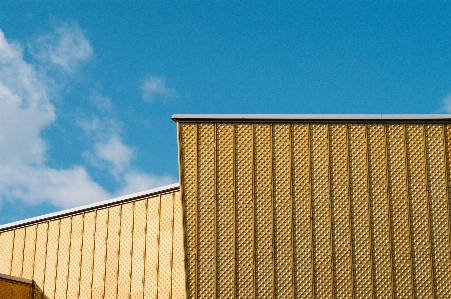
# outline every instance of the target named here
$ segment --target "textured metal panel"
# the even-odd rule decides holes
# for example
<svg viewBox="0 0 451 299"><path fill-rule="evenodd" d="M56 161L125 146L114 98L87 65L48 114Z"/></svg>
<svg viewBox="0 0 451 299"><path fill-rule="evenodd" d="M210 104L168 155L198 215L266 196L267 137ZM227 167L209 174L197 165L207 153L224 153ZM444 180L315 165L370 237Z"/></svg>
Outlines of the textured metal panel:
<svg viewBox="0 0 451 299"><path fill-rule="evenodd" d="M392 266L390 220L388 189L388 183L386 143L386 130L384 125L370 125L368 128L368 147L369 153L368 157L369 169L369 184L372 207L372 218L373 260L374 298L392 298L393 293L392 272Z"/></svg>
<svg viewBox="0 0 451 299"><path fill-rule="evenodd" d="M186 299L186 291L185 258L184 236L183 213L183 209L181 196L181 192L174 192L174 219L173 246L172 251L173 251L172 274L172 289L171 294L173 299Z"/></svg>
<svg viewBox="0 0 451 299"><path fill-rule="evenodd" d="M157 298L158 284L158 268L159 246L160 216L160 196L156 196L148 199L147 208L146 244L145 271L144 298Z"/></svg>
<svg viewBox="0 0 451 299"><path fill-rule="evenodd" d="M107 245L106 261L105 278L105 291L104 298L116 298L117 294L118 286L118 273L119 251L120 228L121 226L121 206L110 207L109 210L108 226Z"/></svg>
<svg viewBox="0 0 451 299"><path fill-rule="evenodd" d="M354 294L359 298L372 298L373 293L372 286L372 276L371 233L370 226L371 220L368 183L367 139L365 125L351 125L348 130L349 136L350 178L350 187L352 214L351 224L353 239L353 253L355 268L354 273L354 279L355 285Z"/></svg>
<svg viewBox="0 0 451 299"><path fill-rule="evenodd" d="M274 221L275 261L275 296L279 298L294 298L293 258L293 238L292 234L293 230L292 215L293 217L291 183L291 132L290 125L282 124L275 124L273 127L273 148L274 186L273 190L274 198Z"/></svg>
<svg viewBox="0 0 451 299"><path fill-rule="evenodd" d="M431 211L432 258L434 263L435 292L436 298L443 298L448 297L451 292L451 259L449 215L449 199L447 192L447 188L445 152L445 138L444 127L441 125L425 125L426 135L426 141L427 171L428 178L427 180Z"/></svg>
<svg viewBox="0 0 451 299"><path fill-rule="evenodd" d="M32 288L31 285L23 284L19 283L15 283L14 285L13 283L13 288L12 292L13 294L12 299L30 299L31 297L31 292Z"/></svg>
<svg viewBox="0 0 451 299"><path fill-rule="evenodd" d="M28 279L32 279L33 275L33 270L35 258L36 233L37 225L33 225L26 227L26 231L24 248L23 259L22 272L21 277Z"/></svg>
<svg viewBox="0 0 451 299"><path fill-rule="evenodd" d="M197 188L198 192L197 202L198 216L198 232L197 241L198 251L197 262L198 290L197 298L212 298L216 296L216 227L215 180L215 124L200 124L198 127L197 139L198 139L198 180Z"/></svg>
<svg viewBox="0 0 451 299"><path fill-rule="evenodd" d="M122 205L121 218L120 240L119 259L118 284L118 291L117 298L121 299L125 298L129 298L130 293L131 273L132 242L133 226L133 203L130 203Z"/></svg>
<svg viewBox="0 0 451 299"><path fill-rule="evenodd" d="M331 214L329 166L329 158L328 125L318 124L311 124L311 159L312 181L313 211L312 211L314 239L313 240L313 253L315 277L315 297L322 298L330 297L333 292L332 253L331 226Z"/></svg>
<svg viewBox="0 0 451 299"><path fill-rule="evenodd" d="M144 199L134 203L134 207L133 222L134 223L133 230L133 244L132 267L131 289L131 293L130 297L133 299L143 299L144 266L145 268L145 251L146 229L146 209L147 201Z"/></svg>
<svg viewBox="0 0 451 299"><path fill-rule="evenodd" d="M25 228L20 228L22 229L16 229L14 234L14 238L13 253L11 265L11 275L14 276L21 276L22 272L23 257L25 236Z"/></svg>
<svg viewBox="0 0 451 299"><path fill-rule="evenodd" d="M236 280L236 296L249 299L254 298L255 292L255 274L254 270L255 264L255 242L254 219L253 177L253 132L252 125L246 124L237 124L235 127L235 175L236 179L234 192L236 197L235 202L236 223L235 227L236 231L236 266L235 270Z"/></svg>
<svg viewBox="0 0 451 299"><path fill-rule="evenodd" d="M311 203L310 180L310 155L309 126L304 124L292 124L292 141L293 189L293 201L294 215L293 219L294 231L294 248L295 298L313 298L313 266L312 253L313 245L312 234Z"/></svg>
<svg viewBox="0 0 451 299"><path fill-rule="evenodd" d="M45 273L45 280L44 287L43 291L46 297L50 299L54 299L55 289L55 282L57 266L58 246L59 233L60 221L58 220L49 222L48 236L47 245L46 262Z"/></svg>
<svg viewBox="0 0 451 299"><path fill-rule="evenodd" d="M275 283L274 278L275 271L274 266L274 213L272 187L272 125L268 124L256 124L254 127L254 169L255 173L254 180L254 187L256 207L255 206L256 222L256 294L256 298L274 298Z"/></svg>
<svg viewBox="0 0 451 299"><path fill-rule="evenodd" d="M412 269L410 237L410 222L409 201L407 189L407 174L405 136L405 128L403 125L395 124L387 126L388 140L389 188L390 196L390 206L392 225L394 259L393 260L394 293L397 298L411 298L413 294L412 277Z"/></svg>
<svg viewBox="0 0 451 299"><path fill-rule="evenodd" d="M333 255L335 278L334 291L337 298L352 298L353 294L353 277L352 268L353 262L352 258L351 219L351 206L349 190L349 182L348 143L348 131L346 125L332 125L329 127L330 133L330 145L331 199L333 206Z"/></svg>
<svg viewBox="0 0 451 299"><path fill-rule="evenodd" d="M188 294L189 298L197 298L197 263L197 193L197 124L186 124L181 127L181 143L183 146L181 150L181 155L182 165L180 170L181 172L181 182L183 190L184 203L186 208L185 223L187 235L186 236L186 241L188 250L187 255L188 289Z"/></svg>
<svg viewBox="0 0 451 299"><path fill-rule="evenodd" d="M31 284L27 284L9 280L0 278L0 298L5 299L30 299L31 293Z"/></svg>
<svg viewBox="0 0 451 299"><path fill-rule="evenodd" d="M217 163L216 178L217 184L216 193L217 201L217 254L218 258L217 263L218 276L217 281L217 298L228 298L235 297L235 219L234 166L234 126L229 124L228 125L218 124L216 129L217 151L216 155Z"/></svg>
<svg viewBox="0 0 451 299"><path fill-rule="evenodd" d="M92 298L103 298L105 286L106 253L107 244L108 240L107 236L108 226L108 215L109 209L103 209L97 211L96 220L96 225L94 241L94 252L93 267L92 290Z"/></svg>
<svg viewBox="0 0 451 299"><path fill-rule="evenodd" d="M81 259L81 254L83 243L83 214L72 216L71 244L70 250L69 265L68 281L67 292L67 298L78 298L79 294L80 271Z"/></svg>
<svg viewBox="0 0 451 299"><path fill-rule="evenodd" d="M159 255L158 270L159 268L158 277L158 299L166 299L171 298L171 283L172 269L171 265L172 254L173 210L173 193L161 195L160 233Z"/></svg>
<svg viewBox="0 0 451 299"><path fill-rule="evenodd" d="M14 230L13 230L1 233L0 238L1 238L0 243L1 247L0 250L0 273L10 275L11 271L11 264L13 252L14 236Z"/></svg>
<svg viewBox="0 0 451 299"><path fill-rule="evenodd" d="M82 254L81 261L81 272L82 274L80 278L80 293L79 298L83 299L87 299L91 298L91 294L93 271L93 260L94 240L96 225L96 212L86 213L84 217L83 242Z"/></svg>
<svg viewBox="0 0 451 299"><path fill-rule="evenodd" d="M68 280L69 258L70 249L71 241L71 224L72 220L70 216L65 218L61 219L59 231L59 244L57 260L58 261L56 274L55 291L55 299L62 299L66 298L67 286Z"/></svg>
<svg viewBox="0 0 451 299"><path fill-rule="evenodd" d="M411 218L413 231L412 234L412 259L414 271L414 296L418 298L433 298L433 293L432 264L431 255L430 216L427 186L424 182L428 179L426 174L427 168L425 153L425 135L424 126L420 125L408 125L406 128L407 140L409 193L411 205Z"/></svg>
<svg viewBox="0 0 451 299"><path fill-rule="evenodd" d="M37 226L36 248L34 268L33 275L33 279L36 292L42 292L44 285L44 277L46 257L48 224L46 221L46 223L42 223Z"/></svg>

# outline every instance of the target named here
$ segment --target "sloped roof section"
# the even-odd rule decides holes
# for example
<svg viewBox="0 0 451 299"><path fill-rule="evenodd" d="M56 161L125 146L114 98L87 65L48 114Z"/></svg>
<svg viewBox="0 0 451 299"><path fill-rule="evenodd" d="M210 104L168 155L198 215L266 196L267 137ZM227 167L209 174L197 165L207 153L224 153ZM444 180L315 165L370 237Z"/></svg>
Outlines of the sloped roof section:
<svg viewBox="0 0 451 299"><path fill-rule="evenodd" d="M164 186L123 196L90 204L64 210L35 217L6 224L0 225L0 232L11 229L21 226L29 225L35 223L49 220L66 216L73 214L76 214L105 207L139 199L145 197L154 195L173 191L178 190L180 186L178 182L173 184Z"/></svg>

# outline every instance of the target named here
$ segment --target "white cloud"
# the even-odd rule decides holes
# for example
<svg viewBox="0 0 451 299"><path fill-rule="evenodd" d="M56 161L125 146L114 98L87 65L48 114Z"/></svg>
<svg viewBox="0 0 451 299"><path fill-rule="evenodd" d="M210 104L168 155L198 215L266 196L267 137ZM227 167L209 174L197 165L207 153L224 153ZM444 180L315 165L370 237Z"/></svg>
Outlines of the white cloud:
<svg viewBox="0 0 451 299"><path fill-rule="evenodd" d="M144 79L141 86L142 92L142 96L144 100L150 101L154 100L158 96L166 98L174 98L177 94L175 88L170 88L166 86L165 78L161 76L149 76Z"/></svg>
<svg viewBox="0 0 451 299"><path fill-rule="evenodd" d="M45 79L38 75L33 65L24 61L22 47L17 43L8 43L2 31L0 31L0 171L0 193L2 197L11 200L19 199L30 204L35 204L47 201L59 207L68 207L110 197L111 196L90 178L86 170L80 166L60 170L47 167L45 162L46 142L39 136L42 130L53 123L55 118L55 109L50 100L49 96L52 92L52 88L46 84Z"/></svg>
<svg viewBox="0 0 451 299"><path fill-rule="evenodd" d="M38 37L34 44L30 46L31 50L35 57L46 63L52 64L62 68L67 72L74 72L80 62L88 60L94 53L89 41L76 23L66 23L54 29L54 32Z"/></svg>
<svg viewBox="0 0 451 299"><path fill-rule="evenodd" d="M108 114L112 108L112 100L97 94L97 100L106 108L100 112L107 115L77 122L85 132L92 147L88 155L94 166L106 169L114 176L118 184L116 191L110 193L90 177L87 166L74 165L65 169L55 169L47 165L46 156L48 144L41 136L41 131L55 122L56 112L52 100L58 89L54 78L38 73L37 69L45 69L55 64L68 72L73 72L81 61L87 60L92 54L92 48L77 25L58 27L53 33L36 39L37 45L30 46L39 59L38 65L24 61L22 46L16 42L8 42L0 29L0 198L12 201L19 200L30 205L46 202L60 208L72 207L117 196L136 192L174 182L171 176L157 176L140 172L133 167L131 162L135 154L134 149L123 142L120 136L123 124ZM163 88L162 94L172 93Z"/></svg>
<svg viewBox="0 0 451 299"><path fill-rule="evenodd" d="M450 94L444 98L442 102L442 109L444 112L451 113L451 94Z"/></svg>
<svg viewBox="0 0 451 299"><path fill-rule="evenodd" d="M126 169L130 166L130 162L134 155L134 151L129 147L122 142L117 136L114 136L106 142L99 142L95 144L95 152L96 156L110 164L111 173L117 177Z"/></svg>

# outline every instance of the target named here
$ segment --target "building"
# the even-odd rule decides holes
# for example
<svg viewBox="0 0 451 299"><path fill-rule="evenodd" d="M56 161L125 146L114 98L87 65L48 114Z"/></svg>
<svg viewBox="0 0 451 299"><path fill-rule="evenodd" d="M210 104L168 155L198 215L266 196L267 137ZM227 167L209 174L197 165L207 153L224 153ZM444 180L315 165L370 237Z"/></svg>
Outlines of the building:
<svg viewBox="0 0 451 299"><path fill-rule="evenodd" d="M173 185L70 210L0 226L0 294L5 298L30 298L13 294L16 289L29 287L35 298L373 298L451 298L451 236L450 232L451 180L451 115L174 115L178 133L180 185Z"/></svg>

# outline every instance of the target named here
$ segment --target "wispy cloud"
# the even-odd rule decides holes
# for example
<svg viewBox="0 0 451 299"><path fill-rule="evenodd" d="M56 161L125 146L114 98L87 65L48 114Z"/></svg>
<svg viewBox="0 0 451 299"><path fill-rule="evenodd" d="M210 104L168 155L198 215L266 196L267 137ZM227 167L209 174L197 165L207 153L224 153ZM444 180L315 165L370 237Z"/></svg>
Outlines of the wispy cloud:
<svg viewBox="0 0 451 299"><path fill-rule="evenodd" d="M22 45L17 42L9 42L0 29L0 157L0 199L35 204L46 202L58 207L72 207L154 187L174 182L174 178L167 176L158 176L141 172L134 167L132 161L136 154L136 150L121 139L122 123L110 115L112 104L112 100L97 94L97 99L105 109L101 109L103 114L78 123L84 130L90 144L89 157L95 167L99 165L108 171L117 180L117 189L110 193L90 176L88 165L76 165L63 169L52 168L48 164L46 158L49 143L42 136L42 131L53 124L56 118L56 110L52 102L53 96L59 92L51 72L44 75L37 70L54 67L62 69L66 75L76 71L77 67L92 56L93 49L77 24L66 25L57 28L51 33L38 38L29 47L37 59L36 63L27 62L24 58ZM174 91L163 88L160 92L168 96Z"/></svg>
<svg viewBox="0 0 451 299"><path fill-rule="evenodd" d="M147 101L152 101L158 97L162 97L167 99L169 98L173 98L177 96L176 89L172 88L166 86L166 81L165 77L161 76L156 76L152 75L145 78L142 82L141 86L143 99Z"/></svg>
<svg viewBox="0 0 451 299"><path fill-rule="evenodd" d="M68 22L56 27L53 32L39 37L30 46L31 51L34 56L44 62L61 68L67 72L74 72L79 64L81 62L86 61L91 58L93 51L91 44L77 24Z"/></svg>
<svg viewBox="0 0 451 299"><path fill-rule="evenodd" d="M76 165L68 169L54 169L47 166L45 156L47 148L47 143L41 136L41 131L55 121L55 108L51 102L49 94L52 94L52 87L37 72L34 65L26 62L23 57L23 49L19 43L8 43L2 31L0 31L0 101L1 105L0 114L0 196L10 200L21 200L30 204L40 203L45 201L60 207L66 207L108 198L109 194L99 185L92 180L84 167Z"/></svg>
<svg viewBox="0 0 451 299"><path fill-rule="evenodd" d="M442 101L442 108L441 106L442 111L449 113L451 113L451 94L449 94L449 95L445 97Z"/></svg>

